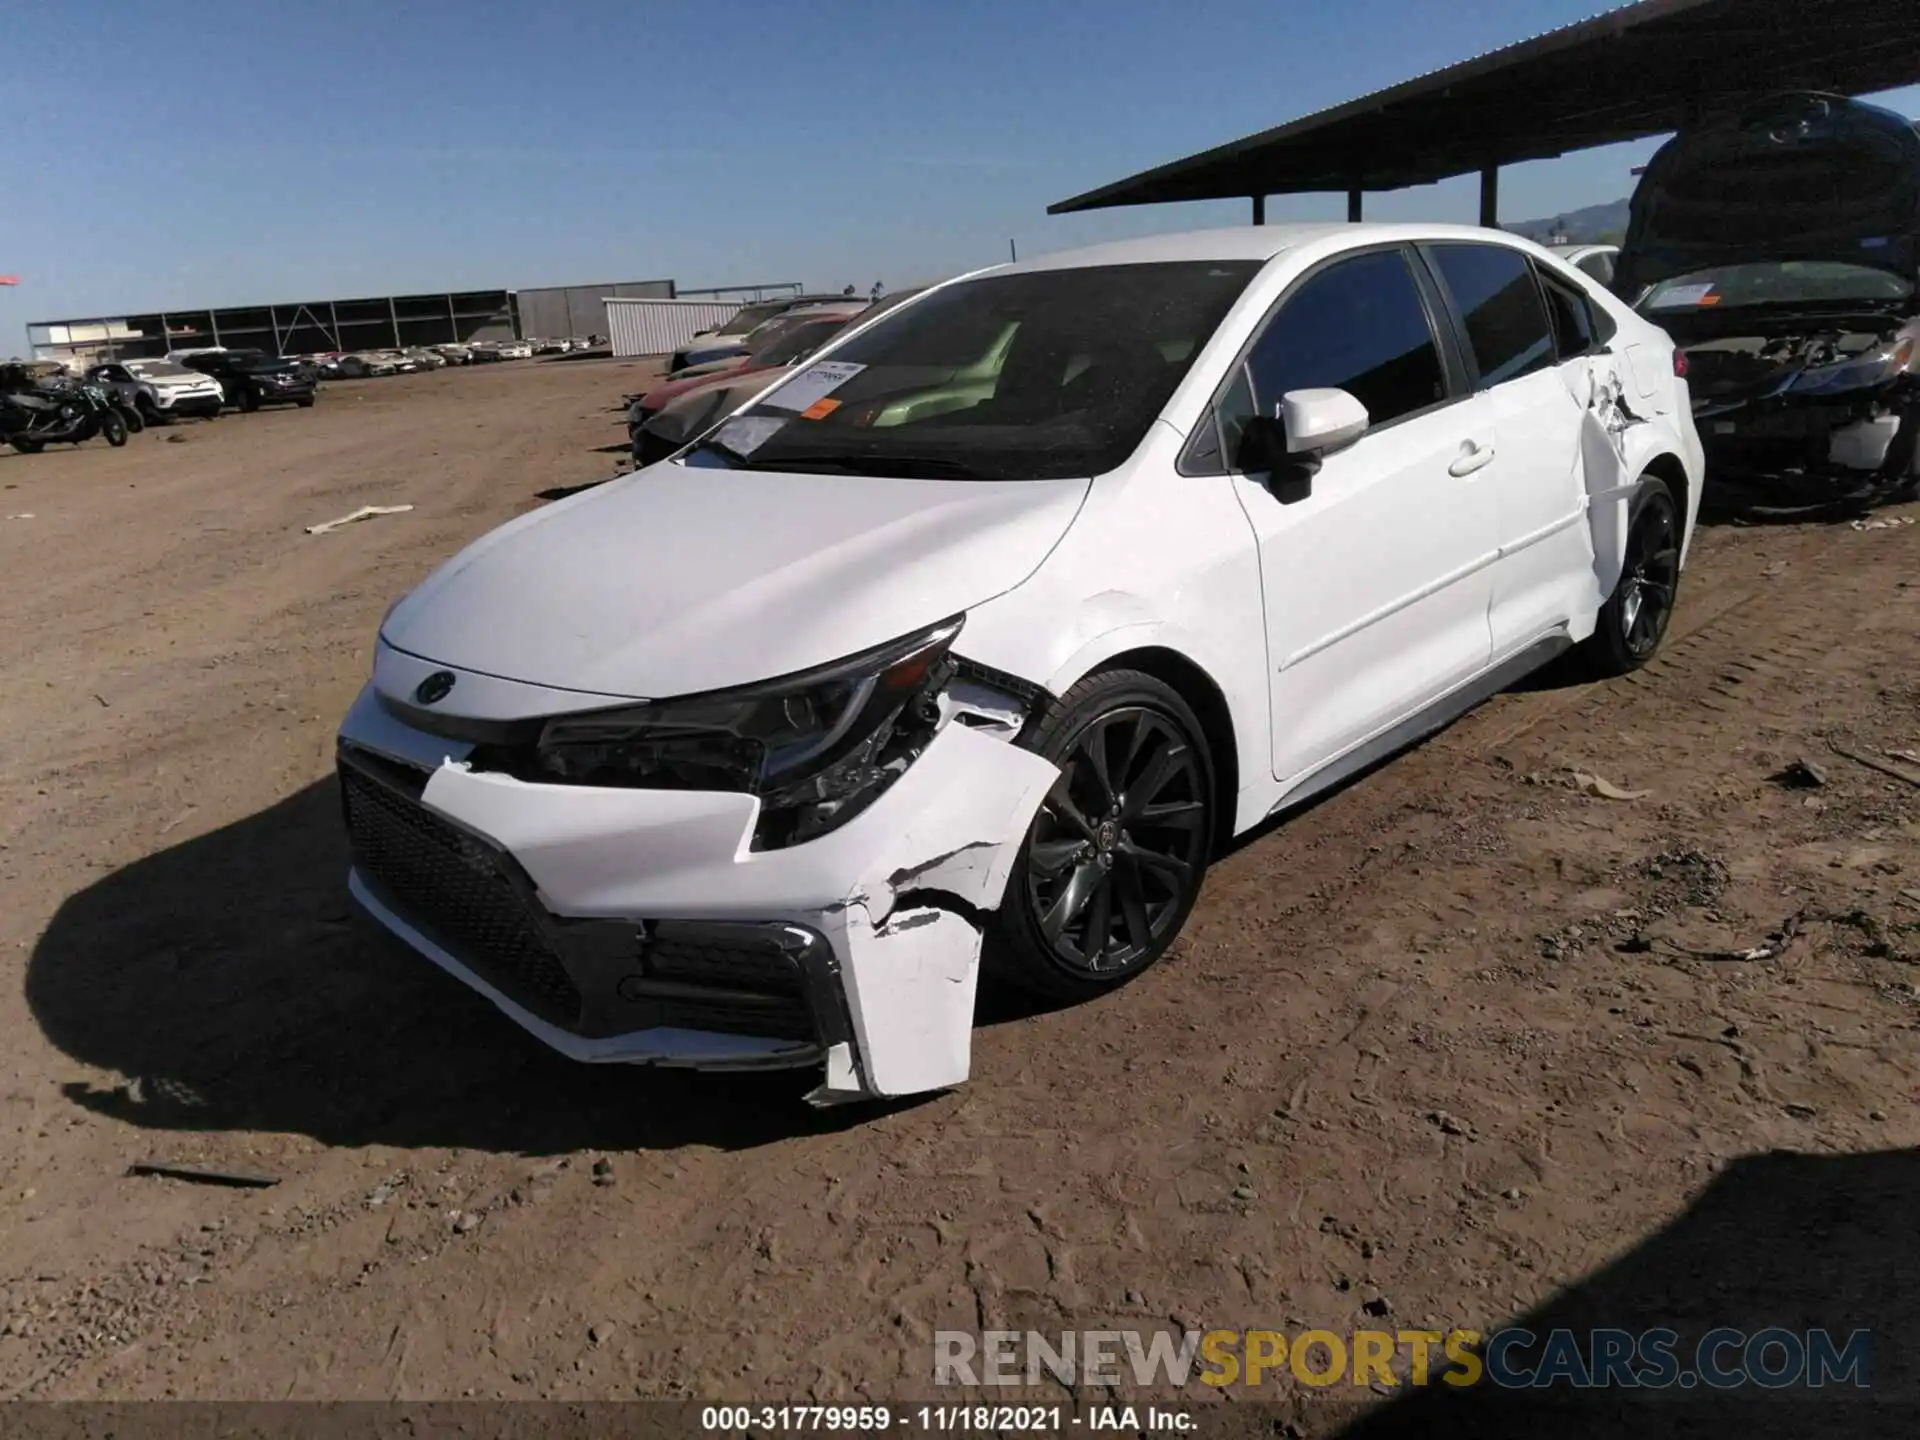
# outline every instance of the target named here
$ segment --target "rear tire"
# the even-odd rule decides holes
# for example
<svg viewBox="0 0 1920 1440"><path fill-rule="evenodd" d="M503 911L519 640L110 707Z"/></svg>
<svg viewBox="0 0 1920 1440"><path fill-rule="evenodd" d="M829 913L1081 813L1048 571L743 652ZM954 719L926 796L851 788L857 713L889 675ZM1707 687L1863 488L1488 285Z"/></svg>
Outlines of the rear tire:
<svg viewBox="0 0 1920 1440"><path fill-rule="evenodd" d="M244 413L254 413L261 407L259 397L249 388L241 388L237 403L239 409Z"/></svg>
<svg viewBox="0 0 1920 1440"><path fill-rule="evenodd" d="M987 963L998 979L1062 1001L1084 1000L1115 990L1151 967L1173 943L1192 909L1210 856L1214 817L1213 764L1201 724L1176 690L1142 671L1114 670L1083 679L1024 735L1019 743L1061 766L1061 776L1029 824L986 946Z"/></svg>
<svg viewBox="0 0 1920 1440"><path fill-rule="evenodd" d="M306 409L313 408L315 401L315 397L310 396L296 399L296 407Z"/></svg>
<svg viewBox="0 0 1920 1440"><path fill-rule="evenodd" d="M1580 645L1577 657L1595 678L1619 677L1638 669L1656 655L1673 612L1679 580L1681 520L1672 492L1663 480L1644 475L1629 512L1625 562L1616 588L1601 609L1594 634Z"/></svg>
<svg viewBox="0 0 1920 1440"><path fill-rule="evenodd" d="M40 454L44 447L44 441L22 437L15 437L9 443L18 453L29 455Z"/></svg>

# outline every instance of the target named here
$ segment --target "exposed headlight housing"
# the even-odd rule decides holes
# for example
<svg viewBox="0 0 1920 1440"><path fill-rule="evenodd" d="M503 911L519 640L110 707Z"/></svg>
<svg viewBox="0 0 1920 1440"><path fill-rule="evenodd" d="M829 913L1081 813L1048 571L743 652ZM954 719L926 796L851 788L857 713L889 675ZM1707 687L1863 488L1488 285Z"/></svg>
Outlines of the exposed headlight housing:
<svg viewBox="0 0 1920 1440"><path fill-rule="evenodd" d="M1786 388L1794 394L1831 394L1876 387L1894 379L1908 370L1914 358L1915 342L1909 337L1871 351L1856 355L1835 363L1806 369L1794 377Z"/></svg>
<svg viewBox="0 0 1920 1440"><path fill-rule="evenodd" d="M535 749L532 780L602 786L742 792L759 796L761 807L753 848L777 849L820 836L847 822L883 793L928 744L940 722L939 693L953 667L948 652L963 623L958 616L926 631L812 671L737 689L550 719Z"/></svg>

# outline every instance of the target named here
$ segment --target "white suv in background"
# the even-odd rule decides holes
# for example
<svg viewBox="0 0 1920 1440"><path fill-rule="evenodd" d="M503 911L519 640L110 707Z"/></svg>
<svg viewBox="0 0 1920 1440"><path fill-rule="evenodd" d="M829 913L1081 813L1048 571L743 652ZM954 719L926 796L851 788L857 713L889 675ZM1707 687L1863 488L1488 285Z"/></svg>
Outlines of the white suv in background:
<svg viewBox="0 0 1920 1440"><path fill-rule="evenodd" d="M939 285L835 341L675 458L514 520L448 561L384 618L370 679L339 733L354 896L383 924L548 1043L579 1059L730 1067L820 1065L819 1103L948 1087L966 1074L981 955L1012 980L1067 999L1102 994L1141 973L1174 943L1219 845L1392 753L1569 648L1599 675L1629 672L1654 654L1671 615L1702 481L1701 453L1671 340L1579 272L1517 236L1463 227L1341 224L1225 229L1117 243L989 270Z"/></svg>
<svg viewBox="0 0 1920 1440"><path fill-rule="evenodd" d="M216 379L171 360L142 359L100 364L87 369L85 377L114 391L123 402L135 408L146 423L160 423L177 416L196 415L207 418L218 417L225 402L223 388Z"/></svg>

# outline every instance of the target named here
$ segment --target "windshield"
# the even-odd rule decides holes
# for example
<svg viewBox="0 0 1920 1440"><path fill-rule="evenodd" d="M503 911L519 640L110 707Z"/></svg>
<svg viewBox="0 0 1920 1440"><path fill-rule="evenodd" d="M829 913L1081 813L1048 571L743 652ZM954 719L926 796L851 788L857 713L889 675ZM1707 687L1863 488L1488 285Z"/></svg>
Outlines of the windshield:
<svg viewBox="0 0 1920 1440"><path fill-rule="evenodd" d="M142 378L201 378L196 371L172 362L156 360L152 361L129 361L125 367L133 374Z"/></svg>
<svg viewBox="0 0 1920 1440"><path fill-rule="evenodd" d="M730 319L716 329L715 334L725 336L742 336L749 333L763 322L782 312L786 307L784 303L764 303L744 306Z"/></svg>
<svg viewBox="0 0 1920 1440"><path fill-rule="evenodd" d="M763 469L1004 480L1085 477L1114 468L1132 453L1209 337L1261 264L1202 261L1077 268L979 278L938 290L866 329L732 419L689 456L689 463Z"/></svg>
<svg viewBox="0 0 1920 1440"><path fill-rule="evenodd" d="M1649 291L1638 307L1644 310L1698 309L1708 307L1732 308L1767 305L1814 305L1837 301L1876 301L1905 299L1913 294L1913 283L1878 268L1822 260L1737 264L1701 270L1660 282Z"/></svg>

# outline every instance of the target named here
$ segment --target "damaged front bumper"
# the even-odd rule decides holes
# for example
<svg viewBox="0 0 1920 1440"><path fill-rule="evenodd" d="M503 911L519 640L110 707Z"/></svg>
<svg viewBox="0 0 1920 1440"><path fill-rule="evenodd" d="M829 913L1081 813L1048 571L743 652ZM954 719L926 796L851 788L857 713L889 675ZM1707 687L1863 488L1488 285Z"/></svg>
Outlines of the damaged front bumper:
<svg viewBox="0 0 1920 1440"><path fill-rule="evenodd" d="M1010 732L947 722L897 782L843 828L784 850L751 849L759 802L753 795L540 784L467 767L468 745L417 731L381 705L375 682L364 689L340 730L340 781L355 861L349 889L376 920L554 1048L578 1060L736 1069L823 1066L816 1104L950 1087L966 1078L984 917L999 905L1019 845L1057 767L1010 742Z"/></svg>

